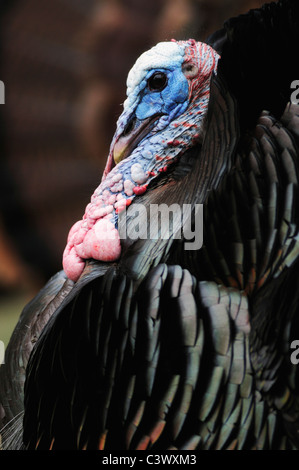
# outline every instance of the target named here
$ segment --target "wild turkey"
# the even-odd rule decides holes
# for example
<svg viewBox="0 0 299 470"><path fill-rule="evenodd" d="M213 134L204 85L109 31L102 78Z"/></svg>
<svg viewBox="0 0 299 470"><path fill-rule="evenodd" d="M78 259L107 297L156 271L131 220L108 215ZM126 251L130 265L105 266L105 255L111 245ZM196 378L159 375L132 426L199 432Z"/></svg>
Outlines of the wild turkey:
<svg viewBox="0 0 299 470"><path fill-rule="evenodd" d="M298 449L298 377L296 365L291 362L291 343L298 338L298 210L296 202L298 177L299 109L296 103L290 104L291 85L299 76L295 59L299 33L299 5L295 0L282 0L229 21L207 41L213 48L191 41L160 44L140 59L128 79L129 91L124 113L120 119L102 183L96 191L82 221L71 231L64 257L65 270L72 280L62 271L53 277L33 301L25 308L8 347L5 364L0 370L0 390L4 448L47 449ZM177 205L171 235L163 238L163 223L159 239L141 236L150 224L148 214L153 204ZM180 217L183 204L192 206L192 228L196 227L196 204L203 204L203 247L194 251L185 249L184 228ZM145 206L144 223L138 230L139 238L118 240L124 225L132 234L136 204ZM155 116L148 133L142 133L127 157L125 150L152 112ZM116 185L122 178L111 180L122 171L130 181L139 173L129 195ZM112 194L111 187L122 196L107 211L107 200ZM98 231L112 251L104 252L95 236ZM102 236L104 224L116 236L112 241ZM112 153L126 158L113 167ZM145 166L148 148L155 168ZM137 118L129 121L131 104ZM140 163L136 173L130 169ZM23 405L23 386L26 373Z"/></svg>

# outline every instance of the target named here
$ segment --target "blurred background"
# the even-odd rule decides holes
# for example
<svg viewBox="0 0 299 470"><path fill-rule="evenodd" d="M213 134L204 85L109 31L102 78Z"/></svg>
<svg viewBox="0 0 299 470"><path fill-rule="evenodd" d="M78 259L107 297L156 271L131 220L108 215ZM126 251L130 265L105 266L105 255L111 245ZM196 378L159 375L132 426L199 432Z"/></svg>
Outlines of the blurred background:
<svg viewBox="0 0 299 470"><path fill-rule="evenodd" d="M5 84L5 104L0 106L0 307L0 339L6 344L23 307L55 272L61 269L61 260L68 232L73 223L81 218L92 193L100 181L110 143L125 95L126 76L139 54L162 40L194 38L202 41L214 31L221 28L224 20L261 6L265 2L253 0L0 0L1 28L0 78Z"/></svg>

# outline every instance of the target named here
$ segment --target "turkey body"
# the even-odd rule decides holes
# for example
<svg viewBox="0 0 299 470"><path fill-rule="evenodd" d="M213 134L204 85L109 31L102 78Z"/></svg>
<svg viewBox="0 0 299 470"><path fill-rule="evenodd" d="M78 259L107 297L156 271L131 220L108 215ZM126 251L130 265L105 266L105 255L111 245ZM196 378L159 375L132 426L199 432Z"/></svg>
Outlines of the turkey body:
<svg viewBox="0 0 299 470"><path fill-rule="evenodd" d="M120 258L110 263L87 259L82 275L74 283L62 272L54 276L35 299L25 308L8 347L5 366L0 369L0 391L2 420L9 432L3 431L4 447L32 449L160 449L298 449L298 377L296 365L291 362L291 343L298 338L298 243L299 226L297 201L299 144L299 105L290 102L291 84L298 76L299 71L294 59L298 39L299 8L295 1L280 1L229 21L222 30L208 40L221 56L216 74L211 77L209 104L202 141L189 148L130 205L125 221L129 228L134 221L134 205L137 201L149 210L152 204L191 204L194 227L196 204L203 204L203 246L196 250L185 250L185 239L173 236L157 239L144 238L123 240ZM145 216L144 227L150 222Z"/></svg>

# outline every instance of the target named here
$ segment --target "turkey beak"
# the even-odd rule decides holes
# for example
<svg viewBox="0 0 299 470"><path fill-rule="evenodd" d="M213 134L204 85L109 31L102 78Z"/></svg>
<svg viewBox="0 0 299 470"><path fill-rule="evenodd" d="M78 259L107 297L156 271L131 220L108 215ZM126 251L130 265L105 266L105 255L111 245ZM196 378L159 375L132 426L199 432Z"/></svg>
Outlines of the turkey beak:
<svg viewBox="0 0 299 470"><path fill-rule="evenodd" d="M137 119L137 118L134 114L129 120L122 133L117 140L114 146L113 153L113 157L115 164L117 164L124 159L129 156L132 152L137 146L140 141L151 131L159 115L155 115L145 119L141 120Z"/></svg>

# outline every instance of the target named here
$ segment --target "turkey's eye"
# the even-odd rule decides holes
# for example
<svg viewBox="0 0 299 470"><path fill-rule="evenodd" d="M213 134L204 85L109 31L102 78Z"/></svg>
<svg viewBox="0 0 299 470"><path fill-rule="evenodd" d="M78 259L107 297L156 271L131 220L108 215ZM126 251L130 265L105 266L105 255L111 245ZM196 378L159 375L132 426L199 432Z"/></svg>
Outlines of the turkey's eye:
<svg viewBox="0 0 299 470"><path fill-rule="evenodd" d="M155 72L148 80L148 88L152 91L162 91L165 87L167 84L167 76L165 73L161 72Z"/></svg>

